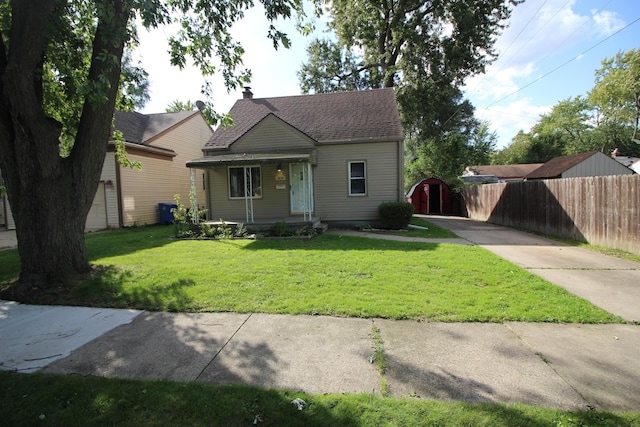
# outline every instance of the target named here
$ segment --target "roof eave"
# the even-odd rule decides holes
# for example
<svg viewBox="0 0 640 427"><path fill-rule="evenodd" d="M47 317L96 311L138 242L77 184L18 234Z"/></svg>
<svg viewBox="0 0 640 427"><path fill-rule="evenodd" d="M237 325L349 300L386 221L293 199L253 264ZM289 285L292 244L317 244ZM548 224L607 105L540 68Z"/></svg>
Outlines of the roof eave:
<svg viewBox="0 0 640 427"><path fill-rule="evenodd" d="M133 151L140 151L152 153L161 155L169 157L175 157L178 155L174 150L158 147L136 143L129 142L125 141L125 149ZM114 148L115 146L114 142L110 140L109 144L109 148Z"/></svg>
<svg viewBox="0 0 640 427"><path fill-rule="evenodd" d="M377 137L361 138L347 139L325 140L317 141L318 145L335 145L342 144L365 143L390 142L400 142L404 141L404 137L394 136L385 136L383 137Z"/></svg>

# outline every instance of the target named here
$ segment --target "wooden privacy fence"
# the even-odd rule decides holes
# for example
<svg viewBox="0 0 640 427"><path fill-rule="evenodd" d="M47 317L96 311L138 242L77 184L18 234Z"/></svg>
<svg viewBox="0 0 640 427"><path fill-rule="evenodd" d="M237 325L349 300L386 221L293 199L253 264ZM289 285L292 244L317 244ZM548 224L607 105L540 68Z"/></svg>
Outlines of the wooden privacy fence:
<svg viewBox="0 0 640 427"><path fill-rule="evenodd" d="M478 185L463 188L462 192L464 207L469 218L544 234L581 241L640 254L640 175L616 175L595 177L571 178Z"/></svg>

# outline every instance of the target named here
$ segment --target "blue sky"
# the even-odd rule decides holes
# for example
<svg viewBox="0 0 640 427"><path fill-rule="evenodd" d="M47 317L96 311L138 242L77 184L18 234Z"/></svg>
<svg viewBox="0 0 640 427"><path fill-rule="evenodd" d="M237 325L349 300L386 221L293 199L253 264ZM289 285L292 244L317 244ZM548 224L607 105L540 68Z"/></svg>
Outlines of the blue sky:
<svg viewBox="0 0 640 427"><path fill-rule="evenodd" d="M495 46L500 53L499 59L482 75L469 79L466 86L466 95L476 107L476 117L490 121L491 129L497 132L499 148L508 145L515 134L520 130L528 131L556 102L587 93L594 85L594 71L600 67L603 58L612 57L620 50L640 49L640 7L638 0L528 0L514 8L509 25L499 37ZM233 33L245 49L244 63L253 73L251 87L256 97L286 96L300 94L297 72L306 58L305 48L312 38L305 38L296 33L291 22L281 22L278 26L293 37L292 48L274 50L270 40L266 37L268 25L257 7L248 13L245 19L234 27ZM193 101L202 98L200 90L203 80L197 71L191 68L181 71L169 65L166 40L171 29L158 29L151 33L141 30L139 56L142 64L150 74L151 100L142 112L149 113L162 112L172 100ZM220 79L214 78L214 108L225 113L241 95L240 91L227 94ZM315 35L322 36L323 25L320 21Z"/></svg>

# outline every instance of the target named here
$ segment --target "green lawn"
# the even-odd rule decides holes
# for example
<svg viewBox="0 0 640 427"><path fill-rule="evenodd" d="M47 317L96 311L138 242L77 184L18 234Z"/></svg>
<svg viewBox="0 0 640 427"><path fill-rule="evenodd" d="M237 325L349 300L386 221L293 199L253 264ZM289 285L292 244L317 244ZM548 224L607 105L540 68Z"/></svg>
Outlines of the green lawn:
<svg viewBox="0 0 640 427"><path fill-rule="evenodd" d="M131 308L183 312L220 311L307 314L443 321L477 321L500 322L509 320L596 323L621 321L610 314L477 246L411 243L324 234L308 241L296 240L170 240L172 226L118 230L86 236L90 259L102 271L92 279L78 285L68 292L55 292L32 301L41 303ZM1 251L0 256L0 283L15 279L19 271L15 251Z"/></svg>
<svg viewBox="0 0 640 427"><path fill-rule="evenodd" d="M235 386L219 386L192 382L148 381L34 374L16 374L0 371L0 400L0 415L3 425L64 425L83 426L106 425L131 426L160 425L183 426L259 426L470 426L510 427L515 426L612 426L620 427L640 425L640 413L615 413L595 411L567 412L515 404L473 404L412 398L400 399L379 397L366 394L346 394L312 395L290 391L261 389L239 385ZM290 403L294 398L302 398L307 405L300 412Z"/></svg>
<svg viewBox="0 0 640 427"><path fill-rule="evenodd" d="M171 241L172 227L142 227L88 235L86 241L91 260L99 271L92 279L68 289L55 289L48 294L40 294L31 302L180 311L228 311L403 318L452 321L494 321L515 320L567 322L617 322L621 320L477 246L396 242L376 239L323 235L310 240L275 240ZM595 411L568 412L515 404L473 404L413 398L396 399L365 394L313 395L292 391L262 389L240 385L220 386L193 382L149 381L37 374L23 375L0 371L0 418L5 425L183 425L230 426L239 425L290 426L612 426L640 426L640 413L615 413ZM20 272L17 250L0 250L0 289L7 289ZM308 405L300 412L290 402L301 397Z"/></svg>

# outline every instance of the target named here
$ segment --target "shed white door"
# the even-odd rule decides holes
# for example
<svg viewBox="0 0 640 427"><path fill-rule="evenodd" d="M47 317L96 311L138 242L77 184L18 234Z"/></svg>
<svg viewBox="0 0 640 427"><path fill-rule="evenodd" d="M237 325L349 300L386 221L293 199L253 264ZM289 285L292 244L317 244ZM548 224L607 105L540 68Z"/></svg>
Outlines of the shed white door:
<svg viewBox="0 0 640 427"><path fill-rule="evenodd" d="M290 189L291 211L292 214L296 213L311 212L313 211L313 186L311 168L307 163L297 163L295 164L290 164Z"/></svg>
<svg viewBox="0 0 640 427"><path fill-rule="evenodd" d="M90 231L101 230L107 228L106 200L104 183L102 180L99 184L93 203L88 214L85 226L85 231Z"/></svg>

